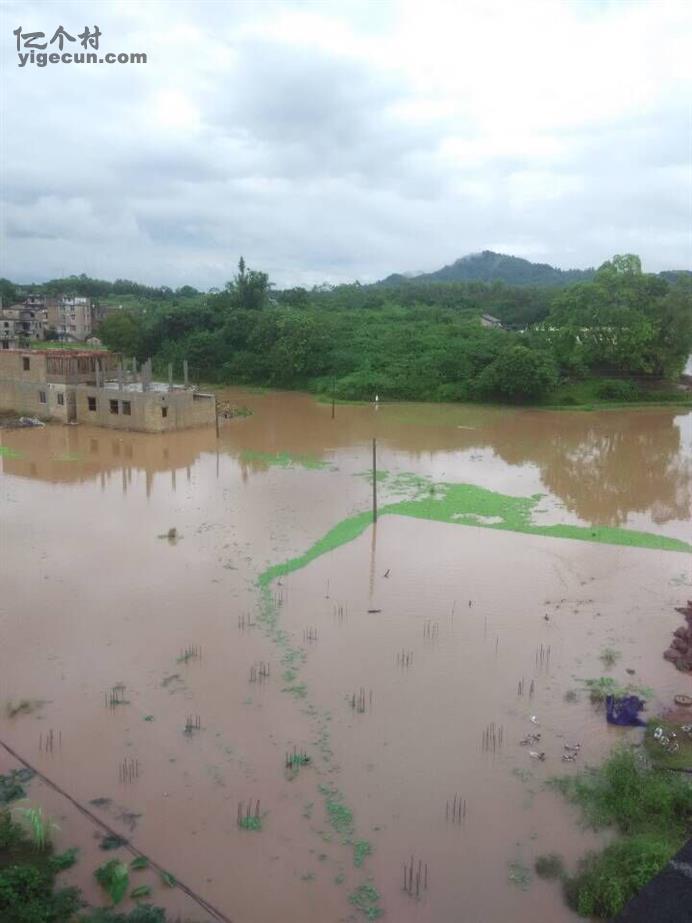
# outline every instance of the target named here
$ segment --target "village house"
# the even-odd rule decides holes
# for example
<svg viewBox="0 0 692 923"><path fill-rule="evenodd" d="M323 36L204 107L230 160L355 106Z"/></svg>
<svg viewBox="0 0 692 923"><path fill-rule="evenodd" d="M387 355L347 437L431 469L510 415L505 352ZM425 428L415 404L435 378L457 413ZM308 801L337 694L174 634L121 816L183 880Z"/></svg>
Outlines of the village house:
<svg viewBox="0 0 692 923"><path fill-rule="evenodd" d="M20 344L22 340L54 338L66 342L82 342L92 335L101 318L100 310L89 297L60 295L54 298L41 295L31 294L21 303L0 307L0 348L7 349Z"/></svg>
<svg viewBox="0 0 692 923"><path fill-rule="evenodd" d="M52 349L42 350L0 349L0 411L72 424L83 423L103 427L150 432L163 432L216 423L216 403L214 395L199 392L187 383L187 363L184 363L184 384L174 385L171 365L167 383L152 381L150 360L138 372L134 360L128 372L116 355L106 351L87 351Z"/></svg>
<svg viewBox="0 0 692 923"><path fill-rule="evenodd" d="M481 315L481 325L486 328L503 329L503 324L501 320L489 314L485 313Z"/></svg>

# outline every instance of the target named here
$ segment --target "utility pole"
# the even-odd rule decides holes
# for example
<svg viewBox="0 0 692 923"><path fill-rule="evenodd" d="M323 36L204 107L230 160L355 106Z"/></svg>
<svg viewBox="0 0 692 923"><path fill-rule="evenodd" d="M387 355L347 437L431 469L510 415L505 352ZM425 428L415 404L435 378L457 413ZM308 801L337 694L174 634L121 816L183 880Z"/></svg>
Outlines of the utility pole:
<svg viewBox="0 0 692 923"><path fill-rule="evenodd" d="M373 523L377 523L377 465L376 442L376 438L373 438L372 443L372 469L373 491Z"/></svg>

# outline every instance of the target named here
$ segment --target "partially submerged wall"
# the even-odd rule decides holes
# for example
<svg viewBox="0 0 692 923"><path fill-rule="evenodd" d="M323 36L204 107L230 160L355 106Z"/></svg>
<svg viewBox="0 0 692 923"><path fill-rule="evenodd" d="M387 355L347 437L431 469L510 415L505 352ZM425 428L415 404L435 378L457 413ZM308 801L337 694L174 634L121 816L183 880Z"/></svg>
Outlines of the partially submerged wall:
<svg viewBox="0 0 692 923"><path fill-rule="evenodd" d="M111 388L98 388L90 386L77 386L77 421L108 428L152 432L165 432L198 426L213 425L215 421L215 403L213 395L203 394L189 390L175 389L168 391L139 391Z"/></svg>

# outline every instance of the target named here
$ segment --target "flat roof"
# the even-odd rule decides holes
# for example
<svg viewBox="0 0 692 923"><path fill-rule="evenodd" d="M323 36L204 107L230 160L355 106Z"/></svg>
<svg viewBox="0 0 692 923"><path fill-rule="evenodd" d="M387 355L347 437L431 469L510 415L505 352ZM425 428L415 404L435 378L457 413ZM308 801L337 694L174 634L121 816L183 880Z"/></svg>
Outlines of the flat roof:
<svg viewBox="0 0 692 923"><path fill-rule="evenodd" d="M6 350L2 350L2 354L9 353L16 353L24 355L40 355L64 357L71 357L112 356L117 357L117 355L107 350L87 350L48 348L47 349L21 348L11 348Z"/></svg>

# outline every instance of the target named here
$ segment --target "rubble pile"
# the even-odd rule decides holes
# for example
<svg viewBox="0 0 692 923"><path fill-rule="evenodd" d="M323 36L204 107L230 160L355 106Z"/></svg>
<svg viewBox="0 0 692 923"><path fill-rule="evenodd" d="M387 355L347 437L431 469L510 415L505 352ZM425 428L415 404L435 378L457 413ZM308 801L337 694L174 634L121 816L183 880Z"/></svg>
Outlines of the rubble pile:
<svg viewBox="0 0 692 923"><path fill-rule="evenodd" d="M664 653L664 658L675 664L679 670L692 672L692 600L688 600L686 607L677 607L676 610L684 616L686 624L676 629L670 646Z"/></svg>

